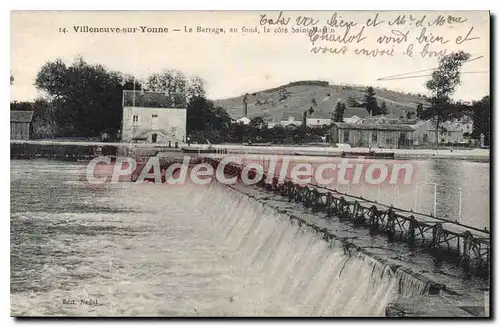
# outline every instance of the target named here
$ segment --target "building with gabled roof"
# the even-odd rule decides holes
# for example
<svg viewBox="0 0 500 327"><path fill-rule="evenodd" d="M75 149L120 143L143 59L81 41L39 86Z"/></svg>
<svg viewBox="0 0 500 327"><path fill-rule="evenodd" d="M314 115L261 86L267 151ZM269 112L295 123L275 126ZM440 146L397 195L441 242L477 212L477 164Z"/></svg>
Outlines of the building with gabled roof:
<svg viewBox="0 0 500 327"><path fill-rule="evenodd" d="M31 124L33 117L33 111L10 111L10 125L11 131L10 136L11 140L30 140L30 130Z"/></svg>
<svg viewBox="0 0 500 327"><path fill-rule="evenodd" d="M330 131L332 143L343 143L348 144L352 147L395 148L407 148L413 144L413 133L414 129L410 125L396 124L362 124L342 123L336 122L333 123Z"/></svg>
<svg viewBox="0 0 500 327"><path fill-rule="evenodd" d="M187 114L187 102L184 96L176 93L171 95L155 92L135 91L125 90L123 94L123 113L121 137L122 141L129 142L169 143L186 142Z"/></svg>
<svg viewBox="0 0 500 327"><path fill-rule="evenodd" d="M332 123L332 118L333 112L329 112L318 110L317 110L310 114L306 117L306 125L310 127L329 125Z"/></svg>

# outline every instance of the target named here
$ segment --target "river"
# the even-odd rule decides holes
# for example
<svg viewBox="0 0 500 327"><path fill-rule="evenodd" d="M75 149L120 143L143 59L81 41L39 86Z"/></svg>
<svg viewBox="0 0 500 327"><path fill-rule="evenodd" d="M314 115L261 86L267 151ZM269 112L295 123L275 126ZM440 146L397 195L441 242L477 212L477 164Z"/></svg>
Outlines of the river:
<svg viewBox="0 0 500 327"><path fill-rule="evenodd" d="M11 167L11 314L16 315L71 315L214 316L383 315L385 306L397 297L401 282L385 268L361 258L347 259L341 248L332 248L323 241L300 229L289 225L286 219L238 195L191 185L173 186L127 183L90 186L81 180L82 164L43 160L13 160ZM475 183L466 192L476 192L474 201L488 205L487 191L478 192L480 178L469 175L475 163L455 162L448 164L421 162L422 167L429 170L429 181L456 181L457 185L469 185L462 180ZM406 292L409 296L420 295L418 287ZM481 211L483 219L487 217L486 211ZM487 182L488 175L480 177Z"/></svg>
<svg viewBox="0 0 500 327"><path fill-rule="evenodd" d="M334 177L334 182L326 187L371 200L376 200L381 203L417 212L434 215L438 217L460 222L460 223L482 229L490 230L490 163L464 160L435 159L431 160L378 160L354 159L345 159L353 167L346 170L346 179L349 183L342 184L338 182L338 174L325 170L324 177ZM370 185L361 178L359 183L353 183L353 172L356 165L360 164L366 168L371 163L383 164L389 167L389 177L394 164L409 164L413 167L411 180L407 185L401 181L393 185L383 181L380 186ZM338 165L342 159L335 157L305 156L281 156L275 157L264 155L247 155L241 159L243 164L254 162L258 162L268 170L270 160L277 160L275 173L279 175L281 163L286 158L290 163L288 167L288 178L294 163L311 163L314 167L324 163L333 163Z"/></svg>

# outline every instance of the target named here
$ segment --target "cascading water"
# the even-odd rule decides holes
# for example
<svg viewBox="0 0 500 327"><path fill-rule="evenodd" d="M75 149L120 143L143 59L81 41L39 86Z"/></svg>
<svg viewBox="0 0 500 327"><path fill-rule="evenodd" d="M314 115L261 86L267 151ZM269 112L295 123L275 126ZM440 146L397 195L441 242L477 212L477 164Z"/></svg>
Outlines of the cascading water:
<svg viewBox="0 0 500 327"><path fill-rule="evenodd" d="M36 160L14 162L11 172L11 314L25 316L55 315L84 316L342 316L385 315L401 315L408 314L425 315L433 309L436 316L460 316L464 311L458 307L480 306L486 297L481 290L487 286L475 280L462 282L459 269L443 264L435 265L432 256L417 255L399 244L388 244L385 237L369 236L368 230L355 228L336 219L326 221L318 214L305 213L301 206L242 184L233 188L219 184L201 185L197 184L167 185L152 183L121 183L92 187L80 181L81 166L66 162ZM434 293L441 285L447 286L439 296L419 299L419 295ZM78 302L82 300L96 300L99 305L65 304L68 299ZM260 201L252 197L253 192L265 195ZM332 235L326 235L325 225Z"/></svg>
<svg viewBox="0 0 500 327"><path fill-rule="evenodd" d="M262 204L248 196L225 186L213 184L192 198L197 208L202 212L213 236L221 239L234 250L235 258L245 264L252 275L265 276L267 293L262 295L260 305L280 307L280 303L288 307L282 310L292 315L339 316L383 315L387 304L399 297L423 295L426 290L426 283L398 270L394 271L388 266L357 251L353 253L346 252L340 241L326 241L310 227L296 223L290 217Z"/></svg>

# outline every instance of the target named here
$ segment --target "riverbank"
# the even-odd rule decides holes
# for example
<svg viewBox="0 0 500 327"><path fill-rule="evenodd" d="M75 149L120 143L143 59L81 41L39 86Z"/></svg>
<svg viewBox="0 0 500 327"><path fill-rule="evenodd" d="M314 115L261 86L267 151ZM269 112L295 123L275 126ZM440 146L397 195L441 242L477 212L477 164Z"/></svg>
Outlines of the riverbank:
<svg viewBox="0 0 500 327"><path fill-rule="evenodd" d="M452 150L446 149L371 149L379 153L394 153L395 159L405 160L406 159L441 159L464 160L473 160L485 162L489 162L490 154L489 149ZM327 146L323 147L317 146L271 146L267 145L261 146L255 146L235 145L231 144L229 145L215 145L214 148L220 148L227 149L228 153L270 154L281 155L325 156L332 157L341 157L342 150L333 146ZM368 152L369 148L352 148L348 151L357 152Z"/></svg>
<svg viewBox="0 0 500 327"><path fill-rule="evenodd" d="M181 148L169 147L165 144L135 143L118 143L73 141L60 141L44 140L36 141L32 140L28 141L15 140L11 140L10 155L12 159L22 159L49 158L61 160L90 160L98 156L127 156L142 157L155 156L159 153L175 154L181 152Z"/></svg>
<svg viewBox="0 0 500 327"><path fill-rule="evenodd" d="M11 158L22 159L41 157L79 158L86 159L99 155L142 156L152 156L160 152L167 153L182 152L182 148L187 144L179 144L178 148L170 147L166 144L136 143L122 143L118 142L110 143L100 142L70 141L38 140L23 141L19 140L11 140ZM260 154L332 157L341 157L342 150L333 146L295 146L257 145L221 144L212 146L213 148L226 150L228 154ZM393 153L396 160L419 159L436 159L471 160L485 162L490 162L490 149L451 150L419 149L373 149L373 151L382 153L386 152ZM353 148L349 151L366 152L368 148ZM192 145L193 148L206 149L209 145Z"/></svg>

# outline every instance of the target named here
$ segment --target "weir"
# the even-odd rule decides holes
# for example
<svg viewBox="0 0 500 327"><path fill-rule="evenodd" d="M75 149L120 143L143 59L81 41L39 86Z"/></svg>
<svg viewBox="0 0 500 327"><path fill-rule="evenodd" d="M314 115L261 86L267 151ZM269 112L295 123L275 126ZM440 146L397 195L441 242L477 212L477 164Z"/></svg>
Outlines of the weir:
<svg viewBox="0 0 500 327"><path fill-rule="evenodd" d="M465 291L458 290L454 280L438 277L417 264L410 265L387 254L399 253L390 244L404 243L412 249L424 250L436 259L436 265L442 260L461 263L466 276L487 274L489 267L489 243L476 237L480 231L472 229L460 232L461 225L453 225L453 229L447 226L447 222L433 217L413 213L342 194L321 191L316 188L297 185L290 181L266 183L265 174L255 187L241 184L227 185L213 182L206 186L197 185L193 190L191 201L194 210L198 210L208 225L207 232L234 249L240 261L247 265L249 273L257 271L270 285L258 303L251 303L252 307L265 307L286 305L285 315L340 316L412 316L481 316L481 308L485 307L486 299L479 296L481 290L464 287ZM251 188L281 199L282 203L261 201L262 197L252 195ZM241 178L242 166L226 164L224 174ZM477 244L488 245L485 260L478 259L483 253L477 250ZM198 158L215 167L220 163L216 158ZM294 206L303 208L310 216L289 209ZM338 227L348 222L354 228L348 229ZM173 161L162 163L162 169L167 168ZM368 228L369 234L354 233ZM474 314L463 308L475 308ZM466 246L461 243L465 238Z"/></svg>
<svg viewBox="0 0 500 327"><path fill-rule="evenodd" d="M417 272L367 252L362 248L353 244L349 247L343 238L328 231L302 217L290 215L259 201L251 195L232 186L227 186L214 182L206 187L197 187L193 191L192 204L210 226L207 231L215 238L223 241L234 249L239 259L247 265L249 274L253 276L255 271L266 279L266 292L256 305L264 307L275 306L279 307L292 316L398 316L411 315L411 311L423 303L434 303L433 316L461 316L472 317L473 315L460 308L458 304L446 299L450 290ZM401 303L411 303L412 309L404 308Z"/></svg>
<svg viewBox="0 0 500 327"><path fill-rule="evenodd" d="M346 251L344 244L339 240L308 225L259 202L244 194L222 185L213 184L204 191L202 196L193 200L211 225L210 232L234 248L250 269L256 269L272 281L269 292L270 296L262 301L276 303L286 303L293 315L334 316L344 316L385 315L387 305L398 298L413 298L428 294L431 288L431 283L413 276L396 267L392 267L359 251L354 250Z"/></svg>
<svg viewBox="0 0 500 327"><path fill-rule="evenodd" d="M385 234L390 242L402 242L408 244L410 248L418 248L427 252L434 256L437 261L450 261L460 265L466 274L489 278L490 258L490 243L489 232L437 217L396 208L358 197L348 195L314 185L299 185L290 180L280 182L277 177L272 177L272 182L268 182L265 172L262 178L255 184L270 192L278 194L293 202L301 203L303 207L309 209L313 212L321 212L326 213L326 220L338 219L342 221L349 221L358 227L367 227L372 235L377 234ZM242 166L226 163L224 174L241 178ZM212 158L207 158L203 160L216 168L220 161Z"/></svg>

